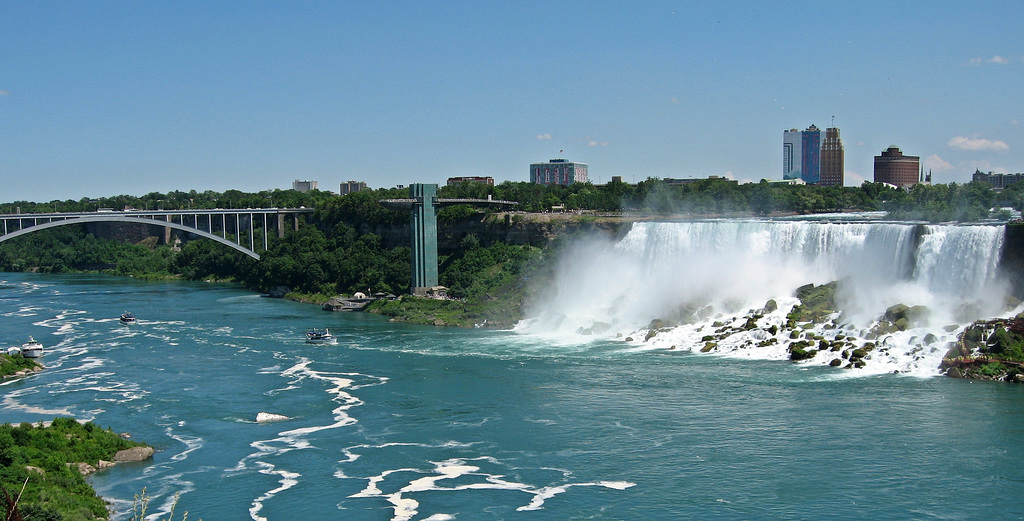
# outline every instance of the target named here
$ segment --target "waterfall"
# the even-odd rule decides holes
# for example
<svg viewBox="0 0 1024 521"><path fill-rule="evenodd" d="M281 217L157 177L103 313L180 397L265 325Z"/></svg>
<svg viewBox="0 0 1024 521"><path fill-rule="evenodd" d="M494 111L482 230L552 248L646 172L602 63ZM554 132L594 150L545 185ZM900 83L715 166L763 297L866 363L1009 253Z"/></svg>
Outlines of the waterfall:
<svg viewBox="0 0 1024 521"><path fill-rule="evenodd" d="M658 334L680 347L698 347L700 338L686 338L706 332L710 323L733 321L764 307L769 298L778 302L777 323L785 323L785 315L797 302L794 290L803 285L840 281L835 300L841 313L835 320L850 330L868 329L892 304L925 305L930 313L919 329L886 339L887 343L917 340L930 333L949 340L951 327L1003 313L1008 289L997 267L1005 229L1000 226L925 225L894 223L832 223L797 221L718 220L714 221L664 223L637 223L618 242L598 237L580 239L567 248L559 262L554 279L541 301L532 303L528 317L518 328L525 332L561 335L591 335L608 338L641 338L656 325L667 324L671 334ZM782 357L788 340L780 337L779 346L765 356Z"/></svg>

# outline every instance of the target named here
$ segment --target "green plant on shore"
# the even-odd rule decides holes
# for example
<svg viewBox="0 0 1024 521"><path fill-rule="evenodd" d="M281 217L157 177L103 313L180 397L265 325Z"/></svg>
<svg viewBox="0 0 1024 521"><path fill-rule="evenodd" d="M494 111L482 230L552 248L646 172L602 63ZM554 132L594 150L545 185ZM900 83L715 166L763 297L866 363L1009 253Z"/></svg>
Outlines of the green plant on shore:
<svg viewBox="0 0 1024 521"><path fill-rule="evenodd" d="M1005 374L1007 370L1007 368L1003 363L993 361L983 365L979 369L979 373L983 375L992 377Z"/></svg>
<svg viewBox="0 0 1024 521"><path fill-rule="evenodd" d="M150 499L144 487L140 494L134 496L131 514L132 514L131 521L148 521L146 516ZM180 494L175 494L170 509L166 518L162 518L157 521L174 521L174 516L177 504L180 498ZM182 516L180 521L187 521L188 515L187 510Z"/></svg>

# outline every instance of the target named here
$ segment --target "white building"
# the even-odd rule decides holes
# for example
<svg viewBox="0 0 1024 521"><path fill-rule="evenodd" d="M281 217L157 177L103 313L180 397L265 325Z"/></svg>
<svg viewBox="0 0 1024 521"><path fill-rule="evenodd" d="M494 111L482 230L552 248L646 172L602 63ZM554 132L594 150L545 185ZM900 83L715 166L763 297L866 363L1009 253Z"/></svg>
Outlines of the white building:
<svg viewBox="0 0 1024 521"><path fill-rule="evenodd" d="M783 179L802 179L802 174L803 149L802 151L803 133L799 130L794 128L784 131L783 156Z"/></svg>
<svg viewBox="0 0 1024 521"><path fill-rule="evenodd" d="M318 189L318 181L302 180L295 180L292 185L292 189L301 192L305 192Z"/></svg>

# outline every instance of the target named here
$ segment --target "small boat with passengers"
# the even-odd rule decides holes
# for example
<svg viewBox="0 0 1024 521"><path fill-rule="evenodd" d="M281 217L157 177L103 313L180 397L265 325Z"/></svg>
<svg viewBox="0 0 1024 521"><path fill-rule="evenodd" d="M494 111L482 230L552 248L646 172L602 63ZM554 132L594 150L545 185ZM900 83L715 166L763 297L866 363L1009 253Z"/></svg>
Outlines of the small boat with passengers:
<svg viewBox="0 0 1024 521"><path fill-rule="evenodd" d="M330 343L334 341L334 337L327 328L322 329L312 328L306 331L306 343L319 344Z"/></svg>
<svg viewBox="0 0 1024 521"><path fill-rule="evenodd" d="M125 325L136 324L137 320L134 314L128 311L123 312L120 317L120 322Z"/></svg>
<svg viewBox="0 0 1024 521"><path fill-rule="evenodd" d="M44 348L42 344L30 336L28 342L24 343L20 348L22 356L26 358L38 358L44 356Z"/></svg>

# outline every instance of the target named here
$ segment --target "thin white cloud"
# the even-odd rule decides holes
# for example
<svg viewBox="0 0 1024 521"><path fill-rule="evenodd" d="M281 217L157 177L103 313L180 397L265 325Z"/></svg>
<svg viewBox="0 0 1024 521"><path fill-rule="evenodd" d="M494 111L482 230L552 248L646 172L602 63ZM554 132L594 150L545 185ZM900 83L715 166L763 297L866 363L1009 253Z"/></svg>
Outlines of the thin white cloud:
<svg viewBox="0 0 1024 521"><path fill-rule="evenodd" d="M550 134L544 133L546 134L540 134L536 136L537 141L538 140L551 140L552 136Z"/></svg>
<svg viewBox="0 0 1024 521"><path fill-rule="evenodd" d="M993 55L991 58L977 57L972 58L968 61L968 65L975 66L979 66L985 64L985 63L999 65L1003 65L1010 64L1012 60L1003 56L998 55Z"/></svg>
<svg viewBox="0 0 1024 521"><path fill-rule="evenodd" d="M855 171L849 170L845 170L844 175L844 186L861 186L866 179L861 175Z"/></svg>
<svg viewBox="0 0 1024 521"><path fill-rule="evenodd" d="M948 146L954 149L959 150L973 151L990 150L998 151L999 150L1008 150L1009 146L1005 142L997 140L994 141L982 138L969 138L961 136L957 136L949 140Z"/></svg>
<svg viewBox="0 0 1024 521"><path fill-rule="evenodd" d="M0 90L0 96L5 96L10 95L10 92L5 90Z"/></svg>
<svg viewBox="0 0 1024 521"><path fill-rule="evenodd" d="M944 160L936 154L927 157L924 162L924 167L930 170L940 172L952 170L955 168L952 164Z"/></svg>
<svg viewBox="0 0 1024 521"><path fill-rule="evenodd" d="M672 97L671 98L671 102L674 104L678 104L679 102L678 98L674 96Z"/></svg>
<svg viewBox="0 0 1024 521"><path fill-rule="evenodd" d="M590 147L596 147L600 146L601 147L608 146L609 142L605 141L601 142L595 140L591 140L587 142L587 146Z"/></svg>

